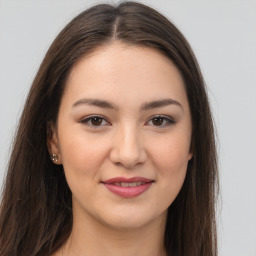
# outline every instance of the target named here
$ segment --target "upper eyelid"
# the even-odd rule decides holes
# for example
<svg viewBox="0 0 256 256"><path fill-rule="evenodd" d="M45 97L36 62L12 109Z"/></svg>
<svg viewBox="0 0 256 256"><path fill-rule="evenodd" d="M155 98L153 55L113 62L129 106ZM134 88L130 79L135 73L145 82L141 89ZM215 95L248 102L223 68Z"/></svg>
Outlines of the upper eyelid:
<svg viewBox="0 0 256 256"><path fill-rule="evenodd" d="M151 119L157 118L161 118L167 121L168 123L168 124L157 126L158 125L154 126L160 128L164 128L164 127L172 125L176 123L176 121L172 117L164 115L155 115L151 117L150 117L148 121L146 123L150 122L151 121L153 120Z"/></svg>
<svg viewBox="0 0 256 256"><path fill-rule="evenodd" d="M103 119L109 122L107 117L106 117L102 115L96 114L91 114L93 115L89 115L81 118L80 121L88 120L94 117L98 117Z"/></svg>
<svg viewBox="0 0 256 256"><path fill-rule="evenodd" d="M170 116L161 114L158 114L151 116L147 119L150 120L154 118L159 118L170 119L168 120L174 121L174 118Z"/></svg>
<svg viewBox="0 0 256 256"><path fill-rule="evenodd" d="M171 117L166 115L160 114L156 115L154 115L148 118L149 119L145 122L148 123L150 120L151 122L153 118L162 118L166 120L169 120L171 124L172 123L176 123L175 122L174 118ZM105 120L107 123L111 124L111 123L105 116L97 114L91 115L87 116L81 119L80 122L82 123L86 121L87 122L89 122L91 118L96 117L98 117ZM93 125L90 126L94 127L98 127L94 125ZM102 125L97 126L100 127L102 126ZM161 127L160 125L159 127Z"/></svg>

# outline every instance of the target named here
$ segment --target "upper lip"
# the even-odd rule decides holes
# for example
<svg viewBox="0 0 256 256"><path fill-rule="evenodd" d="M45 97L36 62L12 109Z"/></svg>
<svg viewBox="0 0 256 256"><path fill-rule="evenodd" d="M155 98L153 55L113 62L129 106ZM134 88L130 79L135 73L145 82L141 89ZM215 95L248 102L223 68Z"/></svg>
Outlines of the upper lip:
<svg viewBox="0 0 256 256"><path fill-rule="evenodd" d="M140 182L146 183L148 182L152 182L155 180L145 178L143 177L134 177L130 178L120 177L116 177L106 180L102 181L102 183L107 184L119 183L123 182L127 183Z"/></svg>

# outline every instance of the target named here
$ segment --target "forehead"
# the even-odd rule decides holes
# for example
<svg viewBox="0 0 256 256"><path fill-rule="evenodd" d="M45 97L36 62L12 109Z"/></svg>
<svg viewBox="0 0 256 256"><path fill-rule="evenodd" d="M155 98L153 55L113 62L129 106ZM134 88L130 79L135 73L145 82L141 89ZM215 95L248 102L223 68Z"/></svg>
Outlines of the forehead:
<svg viewBox="0 0 256 256"><path fill-rule="evenodd" d="M122 104L125 100L142 101L166 97L167 96L176 98L176 100L183 101L183 104L187 104L183 80L178 70L171 60L155 49L149 47L129 45L118 42L116 42L109 45L105 45L98 48L90 54L83 57L72 69L67 81L64 97L72 98L77 97L90 97L105 98L117 101L117 104Z"/></svg>

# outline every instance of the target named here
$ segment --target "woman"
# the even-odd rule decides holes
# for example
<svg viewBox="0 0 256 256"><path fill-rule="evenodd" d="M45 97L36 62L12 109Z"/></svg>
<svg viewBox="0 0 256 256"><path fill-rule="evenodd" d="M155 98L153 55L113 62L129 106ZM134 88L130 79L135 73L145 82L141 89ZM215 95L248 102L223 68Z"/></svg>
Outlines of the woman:
<svg viewBox="0 0 256 256"><path fill-rule="evenodd" d="M0 226L0 255L146 255L183 255L217 255L215 208L217 189L217 171L213 124L205 87L197 62L186 40L173 24L156 11L142 4L131 2L125 2L117 6L98 5L85 11L72 20L60 33L49 49L33 83L19 125L10 161L1 205Z"/></svg>

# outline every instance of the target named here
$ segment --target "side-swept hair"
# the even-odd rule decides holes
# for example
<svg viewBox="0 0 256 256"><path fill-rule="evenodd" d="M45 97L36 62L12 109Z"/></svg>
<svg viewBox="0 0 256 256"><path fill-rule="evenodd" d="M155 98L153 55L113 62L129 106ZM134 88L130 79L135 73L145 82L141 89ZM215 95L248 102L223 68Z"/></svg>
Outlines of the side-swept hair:
<svg viewBox="0 0 256 256"><path fill-rule="evenodd" d="M65 87L65 83L73 66L80 59L101 45L110 44L114 41L120 41L127 44L144 46L154 48L172 60L182 75L189 103L192 119L192 137L191 150L194 156L189 162L185 181L179 194L168 210L164 246L168 255L183 256L217 256L217 248L215 206L218 189L218 179L215 138L212 118L204 82L198 64L188 43L179 30L167 19L152 8L136 2L124 2L116 6L105 4L97 5L83 12L73 19L60 33L50 47L41 65L30 90L20 121L13 146L4 187L0 211L0 256L43 256L52 254L56 251L67 241L72 229L72 207L71 192L67 184L62 166L53 164L50 159L46 143L49 122L56 122L61 98Z"/></svg>

